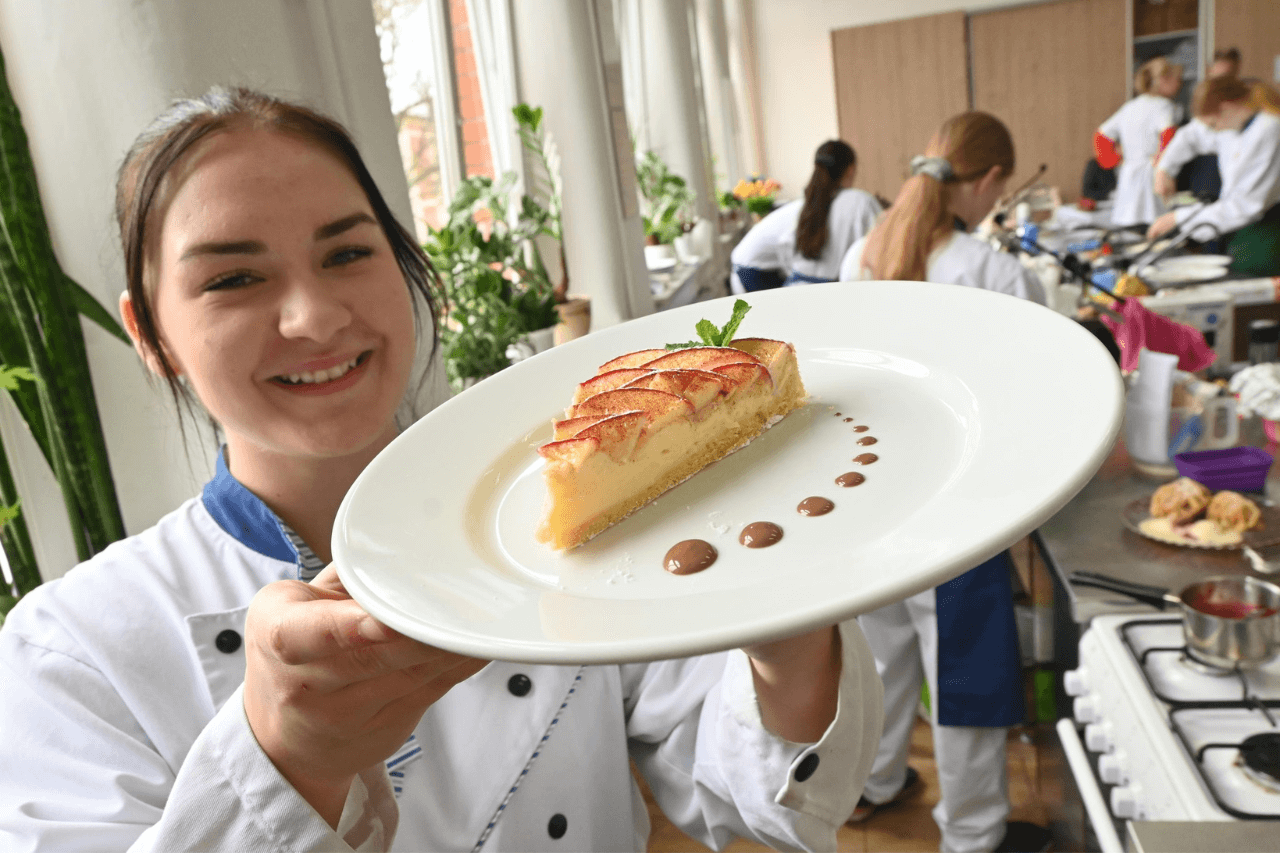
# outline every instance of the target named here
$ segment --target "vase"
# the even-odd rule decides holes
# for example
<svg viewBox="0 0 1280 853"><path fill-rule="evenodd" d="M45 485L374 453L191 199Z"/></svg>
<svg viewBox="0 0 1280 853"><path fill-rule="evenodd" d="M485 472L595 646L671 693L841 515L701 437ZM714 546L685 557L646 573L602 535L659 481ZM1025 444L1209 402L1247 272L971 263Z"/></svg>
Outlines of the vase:
<svg viewBox="0 0 1280 853"><path fill-rule="evenodd" d="M506 348L505 353L508 359L513 363L529 358L554 346L554 325L528 332Z"/></svg>
<svg viewBox="0 0 1280 853"><path fill-rule="evenodd" d="M590 299L583 297L573 297L556 306L561 321L554 328L554 344L558 345L570 340L586 335L590 329Z"/></svg>

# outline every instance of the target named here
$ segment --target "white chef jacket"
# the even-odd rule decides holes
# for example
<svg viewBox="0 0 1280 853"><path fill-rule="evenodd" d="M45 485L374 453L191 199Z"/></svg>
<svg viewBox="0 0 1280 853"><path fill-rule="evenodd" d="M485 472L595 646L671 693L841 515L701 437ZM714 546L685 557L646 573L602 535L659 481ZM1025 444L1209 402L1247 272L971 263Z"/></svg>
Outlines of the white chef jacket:
<svg viewBox="0 0 1280 853"><path fill-rule="evenodd" d="M796 273L810 278L835 281L841 259L850 246L873 227L882 209L875 197L865 191L853 188L844 188L834 197L828 215L828 238L819 259L808 259L796 250L796 232L804 200L791 201L771 212L749 230L731 253L731 264L767 270L780 270L787 274Z"/></svg>
<svg viewBox="0 0 1280 853"><path fill-rule="evenodd" d="M364 771L354 784L336 832L295 792L257 745L242 707L244 619L249 602L262 585L298 575L297 555L270 509L231 477L220 460L218 474L205 490L144 533L128 538L23 598L0 630L0 846L7 853L80 849L154 851L388 849L411 851L483 850L644 850L649 827L645 806L630 776L628 758L634 758L672 822L705 844L722 848L736 833L772 846L835 849L835 832L851 812L870 768L882 724L881 689L867 643L854 622L841 625L843 661L837 718L817 744L794 744L771 735L761 726L747 658L739 651L643 665L566 667L493 663L429 708L390 772L382 764Z"/></svg>
<svg viewBox="0 0 1280 853"><path fill-rule="evenodd" d="M1205 239L1215 236L1207 228L1196 234L1195 225L1204 223L1214 226L1220 235L1226 235L1260 219L1265 212L1280 201L1280 118L1266 111L1259 111L1240 131L1226 130L1214 132L1200 121L1192 122L1179 131L1159 160L1158 167L1169 175L1176 175L1181 166L1196 155L1216 153L1223 185L1218 200L1210 204L1190 205L1177 209L1176 218L1179 226L1190 225L1194 237ZM1189 130L1197 124L1201 129Z"/></svg>
<svg viewBox="0 0 1280 853"><path fill-rule="evenodd" d="M1011 255L997 251L983 241L967 233L954 231L946 241L932 251L926 261L926 281L975 287L1008 294L1044 305L1047 301L1040 279ZM840 281L872 280L876 276L862 265L862 254L868 239L863 238L852 246L841 264Z"/></svg>
<svg viewBox="0 0 1280 853"><path fill-rule="evenodd" d="M1117 183L1113 198L1112 221L1115 226L1151 223L1167 209L1153 189L1153 164L1160 151L1161 134L1175 126L1175 104L1170 98L1144 93L1128 101L1098 128L1101 133L1121 145L1123 159L1116 170Z"/></svg>

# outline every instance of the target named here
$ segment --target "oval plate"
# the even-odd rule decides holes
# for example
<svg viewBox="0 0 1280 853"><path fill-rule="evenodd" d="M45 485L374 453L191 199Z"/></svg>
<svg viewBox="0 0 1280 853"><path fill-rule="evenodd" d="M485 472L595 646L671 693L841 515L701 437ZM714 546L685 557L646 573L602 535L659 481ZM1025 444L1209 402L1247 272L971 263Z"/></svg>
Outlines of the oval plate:
<svg viewBox="0 0 1280 853"><path fill-rule="evenodd" d="M1150 534L1141 528L1141 523L1152 518L1149 511L1150 496L1144 498L1136 499L1125 506L1121 513L1122 523L1131 531L1149 540L1176 547L1183 547L1207 550L1238 550L1247 545L1255 549L1280 544L1280 507L1260 506L1261 520L1263 527L1243 532L1241 542L1230 544L1219 544L1188 540L1175 541Z"/></svg>
<svg viewBox="0 0 1280 853"><path fill-rule="evenodd" d="M739 335L794 342L810 400L749 445L714 464L577 549L557 553L533 541L545 498L538 448L579 384L615 355L690 339L701 317L721 325L730 315L734 296L690 305L597 331L513 365L439 406L395 439L358 477L338 510L332 550L346 589L369 613L402 633L450 650L483 658L542 663L608 663L688 656L794 634L854 616L944 582L1000 552L1049 518L1087 482L1111 448L1121 423L1122 386L1117 366L1099 342L1077 323L1033 303L973 288L910 282L814 284L754 293ZM662 569L668 547L688 538L706 539L720 551L717 563L701 573L676 577ZM773 547L752 550L737 544L741 526L754 521L775 521L785 533ZM800 516L795 506L813 494L833 499L837 509L821 517ZM834 479L851 469L866 472L866 483L847 490ZM880 459L861 469L851 458L872 449ZM879 440L873 448L856 443L869 435Z"/></svg>

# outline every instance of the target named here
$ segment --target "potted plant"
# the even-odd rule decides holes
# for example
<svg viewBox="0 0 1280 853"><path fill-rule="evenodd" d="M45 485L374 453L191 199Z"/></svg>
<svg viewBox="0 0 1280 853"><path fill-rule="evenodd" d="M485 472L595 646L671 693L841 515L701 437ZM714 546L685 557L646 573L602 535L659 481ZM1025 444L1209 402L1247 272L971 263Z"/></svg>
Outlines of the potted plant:
<svg viewBox="0 0 1280 853"><path fill-rule="evenodd" d="M781 188L780 183L775 180L762 178L755 174L750 180L739 180L733 191L733 195L742 202L756 222L773 210L777 195Z"/></svg>
<svg viewBox="0 0 1280 853"><path fill-rule="evenodd" d="M637 162L637 178L639 191L643 201L643 219L646 238L646 263L652 270L675 262L676 256L673 245L677 238L683 237L693 227L696 217L694 212L696 197L684 178L672 172L664 161L654 151L647 151Z"/></svg>

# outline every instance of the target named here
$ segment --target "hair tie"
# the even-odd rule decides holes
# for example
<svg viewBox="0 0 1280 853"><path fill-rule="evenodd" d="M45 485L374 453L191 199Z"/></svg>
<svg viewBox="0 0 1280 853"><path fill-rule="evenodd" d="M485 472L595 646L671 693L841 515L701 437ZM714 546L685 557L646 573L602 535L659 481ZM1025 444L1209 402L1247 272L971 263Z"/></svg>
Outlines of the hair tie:
<svg viewBox="0 0 1280 853"><path fill-rule="evenodd" d="M952 166L945 158L937 157L929 157L922 155L917 155L910 162L910 176L924 174L942 183L952 180L955 176Z"/></svg>

